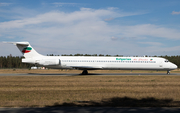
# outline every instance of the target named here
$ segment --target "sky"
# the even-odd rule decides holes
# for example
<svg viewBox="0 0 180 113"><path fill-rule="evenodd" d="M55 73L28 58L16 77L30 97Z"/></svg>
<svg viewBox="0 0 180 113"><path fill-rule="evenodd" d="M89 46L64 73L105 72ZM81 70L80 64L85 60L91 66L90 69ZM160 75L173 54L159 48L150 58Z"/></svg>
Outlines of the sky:
<svg viewBox="0 0 180 113"><path fill-rule="evenodd" d="M13 45L9 44L5 44L2 42L13 42L28 41L35 50L41 54L45 55L50 54L58 55L67 54L96 54L113 55L136 56L141 56L146 55L151 56L158 55L156 56L165 55L171 56L174 55L180 55L180 0L0 0L0 56L6 56L11 54L14 56L21 56L21 52Z"/></svg>

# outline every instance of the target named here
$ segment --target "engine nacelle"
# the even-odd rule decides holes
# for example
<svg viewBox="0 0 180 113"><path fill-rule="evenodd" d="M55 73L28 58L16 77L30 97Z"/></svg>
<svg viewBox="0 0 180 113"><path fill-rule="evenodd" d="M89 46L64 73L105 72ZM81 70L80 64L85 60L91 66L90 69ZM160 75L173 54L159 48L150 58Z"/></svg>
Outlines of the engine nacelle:
<svg viewBox="0 0 180 113"><path fill-rule="evenodd" d="M38 64L41 65L47 66L60 65L60 59L43 59L39 61Z"/></svg>

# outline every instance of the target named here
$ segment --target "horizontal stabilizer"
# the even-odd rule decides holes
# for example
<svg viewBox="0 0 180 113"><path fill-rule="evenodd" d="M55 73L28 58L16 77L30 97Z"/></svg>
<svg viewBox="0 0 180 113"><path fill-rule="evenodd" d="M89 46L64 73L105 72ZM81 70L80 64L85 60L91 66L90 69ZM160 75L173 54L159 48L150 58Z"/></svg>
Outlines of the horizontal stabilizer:
<svg viewBox="0 0 180 113"><path fill-rule="evenodd" d="M2 42L4 43L8 43L16 45L21 45L28 46L29 44L29 42Z"/></svg>
<svg viewBox="0 0 180 113"><path fill-rule="evenodd" d="M7 43L12 44L18 47L18 48L24 56L26 58L40 57L42 57L42 55L38 53L33 49L29 43L30 42L4 42L2 43Z"/></svg>

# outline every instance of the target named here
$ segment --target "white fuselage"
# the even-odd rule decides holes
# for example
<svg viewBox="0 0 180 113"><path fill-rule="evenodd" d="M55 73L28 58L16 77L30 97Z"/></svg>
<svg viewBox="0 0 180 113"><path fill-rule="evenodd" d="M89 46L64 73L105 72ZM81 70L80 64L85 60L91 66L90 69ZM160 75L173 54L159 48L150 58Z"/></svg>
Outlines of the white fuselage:
<svg viewBox="0 0 180 113"><path fill-rule="evenodd" d="M53 68L68 69L68 68L72 69L89 70L108 70L112 69L123 70L172 70L177 68L178 67L174 64L163 58L155 57L95 57L77 56L79 57L71 56L43 56L39 57L35 57L21 60L23 61L21 62L27 63L38 64L46 67Z"/></svg>
<svg viewBox="0 0 180 113"><path fill-rule="evenodd" d="M163 58L155 57L98 57L76 56L46 56L42 55L35 51L31 45L30 46L29 42L4 42L6 43L10 43L16 45L21 52L25 58L23 59L22 60L23 63L28 63L35 64L46 67L50 68L63 69L76 69L83 70L82 74L88 74L87 70L108 70L112 69L121 70L167 70L167 74L169 74L169 71L177 68L178 67L174 64Z"/></svg>

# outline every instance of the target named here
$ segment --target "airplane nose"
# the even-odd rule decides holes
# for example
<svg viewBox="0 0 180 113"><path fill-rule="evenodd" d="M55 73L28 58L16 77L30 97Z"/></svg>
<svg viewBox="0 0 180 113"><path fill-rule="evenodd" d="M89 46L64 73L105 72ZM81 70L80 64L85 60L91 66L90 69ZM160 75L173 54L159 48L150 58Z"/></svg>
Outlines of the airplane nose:
<svg viewBox="0 0 180 113"><path fill-rule="evenodd" d="M177 69L179 67L177 65L173 64L172 64L171 68L173 69Z"/></svg>

